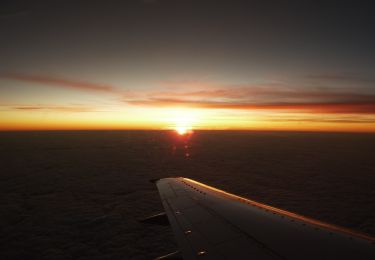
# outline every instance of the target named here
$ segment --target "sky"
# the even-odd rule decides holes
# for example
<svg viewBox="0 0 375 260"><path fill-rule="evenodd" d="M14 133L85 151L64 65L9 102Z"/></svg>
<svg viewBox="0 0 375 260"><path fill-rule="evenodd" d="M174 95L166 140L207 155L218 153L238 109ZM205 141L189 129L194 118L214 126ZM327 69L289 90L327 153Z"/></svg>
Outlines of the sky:
<svg viewBox="0 0 375 260"><path fill-rule="evenodd" d="M308 1L172 0L84 1L78 0L2 0L0 6L0 130L115 129L172 129L176 128L199 129L285 130L375 132L375 6L369 1Z"/></svg>

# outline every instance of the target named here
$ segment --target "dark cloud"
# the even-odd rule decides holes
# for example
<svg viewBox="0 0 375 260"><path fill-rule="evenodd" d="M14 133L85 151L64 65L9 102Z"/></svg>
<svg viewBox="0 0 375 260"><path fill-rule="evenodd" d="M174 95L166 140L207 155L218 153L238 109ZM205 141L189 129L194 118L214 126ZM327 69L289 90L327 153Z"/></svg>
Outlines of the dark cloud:
<svg viewBox="0 0 375 260"><path fill-rule="evenodd" d="M126 102L135 105L170 107L182 106L187 107L195 107L217 109L234 109L257 110L269 110L296 111L314 113L348 113L371 114L375 113L375 94L358 93L351 91L336 91L326 88L298 88L281 84L257 85L224 85L206 84L207 89L199 89L192 91L169 91L148 93L142 98L127 99ZM194 83L200 87L205 85L201 83Z"/></svg>
<svg viewBox="0 0 375 260"><path fill-rule="evenodd" d="M40 111L42 110L60 112L93 112L95 111L93 108L85 106L57 106L39 105L28 105L24 106L15 106L11 108L15 110L34 111Z"/></svg>
<svg viewBox="0 0 375 260"><path fill-rule="evenodd" d="M109 85L93 83L92 82L78 81L68 79L37 75L20 74L14 73L4 73L0 74L0 78L5 79L15 80L28 82L41 84L51 86L56 86L66 88L78 89L83 90L91 91L112 92L118 92L115 88Z"/></svg>
<svg viewBox="0 0 375 260"><path fill-rule="evenodd" d="M292 100L297 101L309 102L313 101L326 102L332 101L337 102L337 101L344 102L358 101L363 102L363 101L370 102L375 101L375 94L358 93L351 91L334 91L328 88L298 88L286 85L286 84L240 85L222 85L206 84L208 85L197 84L203 88L199 90L178 92L172 91L156 92L152 93L152 98L173 98L196 99L228 99L252 101L265 100L266 102L271 100L278 102L283 101L283 102Z"/></svg>
<svg viewBox="0 0 375 260"><path fill-rule="evenodd" d="M375 78L366 77L349 73L334 73L330 74L322 74L308 75L307 78L316 80L333 81L343 82L358 83L365 83L374 84L375 82Z"/></svg>

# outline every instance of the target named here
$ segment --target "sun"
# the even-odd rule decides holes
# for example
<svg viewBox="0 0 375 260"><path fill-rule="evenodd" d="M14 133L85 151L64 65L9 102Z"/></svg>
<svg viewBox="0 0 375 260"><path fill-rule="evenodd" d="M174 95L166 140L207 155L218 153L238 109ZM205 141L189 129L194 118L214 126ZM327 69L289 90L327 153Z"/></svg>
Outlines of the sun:
<svg viewBox="0 0 375 260"><path fill-rule="evenodd" d="M176 125L175 130L179 135L185 135L192 131L191 127L181 126L177 126Z"/></svg>
<svg viewBox="0 0 375 260"><path fill-rule="evenodd" d="M171 128L175 130L178 134L182 136L183 135L191 134L192 132L197 119L196 111L194 111L186 109L176 109L171 113L172 115L170 119L171 123L172 123Z"/></svg>

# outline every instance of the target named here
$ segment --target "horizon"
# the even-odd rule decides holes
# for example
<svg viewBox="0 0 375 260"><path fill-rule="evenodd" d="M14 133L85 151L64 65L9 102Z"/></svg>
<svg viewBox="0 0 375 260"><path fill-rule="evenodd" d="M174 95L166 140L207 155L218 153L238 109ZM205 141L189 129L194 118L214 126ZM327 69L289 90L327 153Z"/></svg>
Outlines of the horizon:
<svg viewBox="0 0 375 260"><path fill-rule="evenodd" d="M315 130L298 130L300 129L292 130L262 129L197 129L190 131L190 137L196 133L211 132L234 132L241 133L270 133L301 134L343 134L370 135L374 135L374 131L367 131L335 130L321 130L323 129ZM151 129L144 129L136 128L130 129L131 128L127 129L14 129L10 130L4 129L0 129L0 133L13 133L52 132L90 132L159 132L172 133L175 135L186 136L187 134L183 133L179 133L178 129L157 129L159 128Z"/></svg>

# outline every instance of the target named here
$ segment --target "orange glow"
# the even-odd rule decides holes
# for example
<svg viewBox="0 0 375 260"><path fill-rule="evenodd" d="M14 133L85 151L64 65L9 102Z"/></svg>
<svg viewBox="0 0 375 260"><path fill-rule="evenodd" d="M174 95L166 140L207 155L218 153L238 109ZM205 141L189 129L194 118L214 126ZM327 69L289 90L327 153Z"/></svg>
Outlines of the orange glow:
<svg viewBox="0 0 375 260"><path fill-rule="evenodd" d="M357 132L375 132L375 115L318 114L300 113L285 113L278 111L257 111L222 109L209 109L181 107L167 108L154 108L127 106L113 106L109 112L100 107L89 110L80 111L72 109L49 108L45 109L19 109L10 107L0 112L1 123L0 130L98 130L117 130L134 129L157 130L172 130L182 136L190 133L194 130L221 130L292 131L324 131Z"/></svg>

